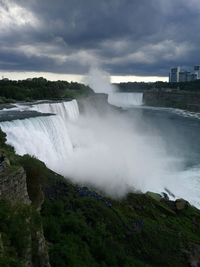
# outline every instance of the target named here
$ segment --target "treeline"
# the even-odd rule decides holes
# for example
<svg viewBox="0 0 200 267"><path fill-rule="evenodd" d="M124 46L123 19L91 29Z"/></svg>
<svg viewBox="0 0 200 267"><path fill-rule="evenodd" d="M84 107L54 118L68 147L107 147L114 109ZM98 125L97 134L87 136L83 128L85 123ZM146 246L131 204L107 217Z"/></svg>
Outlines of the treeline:
<svg viewBox="0 0 200 267"><path fill-rule="evenodd" d="M175 83L171 83L159 81L154 83L136 82L132 82L122 83L116 84L120 91L125 92L142 92L147 90L158 89L166 89L170 88L171 89L175 89L187 91L200 91L200 80L195 80L197 81L185 82Z"/></svg>
<svg viewBox="0 0 200 267"><path fill-rule="evenodd" d="M196 91L200 92L200 80L194 80L196 81L185 82L175 83L171 83L171 87L174 88L176 88L180 90L189 91Z"/></svg>
<svg viewBox="0 0 200 267"><path fill-rule="evenodd" d="M42 78L35 78L28 80L10 81L12 80L0 80L0 94L1 102L11 102L16 100L19 101L27 101L43 99L49 99L54 100L52 99L71 98L76 98L83 95L87 95L93 92L89 87L83 84L75 82L70 83L66 81L49 81L41 77Z"/></svg>
<svg viewBox="0 0 200 267"><path fill-rule="evenodd" d="M164 88L169 87L169 83L165 82L158 81L158 82L153 83L147 82L149 83L143 82L132 82L122 83L116 84L120 91L125 92L142 92L146 90L150 90L156 88Z"/></svg>
<svg viewBox="0 0 200 267"><path fill-rule="evenodd" d="M142 91L151 89L151 85L150 83L140 82L126 82L128 83L122 82L124 83L115 84L119 89L120 91L125 92L140 92Z"/></svg>

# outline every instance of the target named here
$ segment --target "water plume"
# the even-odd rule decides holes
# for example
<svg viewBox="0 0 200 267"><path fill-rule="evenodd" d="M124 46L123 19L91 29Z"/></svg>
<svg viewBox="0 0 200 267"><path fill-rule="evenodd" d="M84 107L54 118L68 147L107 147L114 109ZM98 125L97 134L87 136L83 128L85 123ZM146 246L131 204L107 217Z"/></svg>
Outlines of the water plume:
<svg viewBox="0 0 200 267"><path fill-rule="evenodd" d="M95 93L104 93L109 95L110 94L118 91L118 89L116 86L112 85L110 81L110 77L108 73L104 71L99 68L95 67L91 68L90 69L86 79L86 83L93 89Z"/></svg>

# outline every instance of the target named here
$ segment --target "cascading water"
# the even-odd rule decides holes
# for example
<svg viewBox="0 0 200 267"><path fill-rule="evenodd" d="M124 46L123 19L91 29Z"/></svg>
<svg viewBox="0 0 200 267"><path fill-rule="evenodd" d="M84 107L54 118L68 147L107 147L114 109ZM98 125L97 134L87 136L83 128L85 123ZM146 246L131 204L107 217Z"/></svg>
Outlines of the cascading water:
<svg viewBox="0 0 200 267"><path fill-rule="evenodd" d="M0 125L3 131L6 132L7 136L8 143L12 145L16 149L17 154L21 155L28 154L36 156L47 164L47 166L56 171L62 172L62 168L60 170L61 162L65 162L70 153L72 152L73 148L68 132L68 130L63 120L58 116L50 116L46 117L40 117L21 120L17 120L10 122L2 122Z"/></svg>
<svg viewBox="0 0 200 267"><path fill-rule="evenodd" d="M78 105L75 99L69 102L51 103L35 104L31 109L39 112L46 113L53 113L57 115L38 117L21 120L16 120L12 121L2 122L0 124L1 129L7 134L7 140L9 144L11 144L19 155L29 154L35 156L46 163L48 167L59 173L65 174L64 173L65 166L62 164L67 164L68 159L73 150L73 145L69 134L69 130L67 126L67 121L74 121L78 119L79 113ZM23 106L18 109L23 110ZM27 105L24 109L27 110Z"/></svg>
<svg viewBox="0 0 200 267"><path fill-rule="evenodd" d="M52 113L57 114L57 115L62 117L65 120L70 119L68 120L74 121L78 119L79 115L79 110L78 105L76 100L71 100L73 101L66 102L52 103L48 103L38 104L34 105L32 109L42 113Z"/></svg>
<svg viewBox="0 0 200 267"><path fill-rule="evenodd" d="M118 107L127 108L133 107L136 106L141 106L143 103L143 93L117 93L113 92L115 93L110 93L108 96L108 102L113 105Z"/></svg>

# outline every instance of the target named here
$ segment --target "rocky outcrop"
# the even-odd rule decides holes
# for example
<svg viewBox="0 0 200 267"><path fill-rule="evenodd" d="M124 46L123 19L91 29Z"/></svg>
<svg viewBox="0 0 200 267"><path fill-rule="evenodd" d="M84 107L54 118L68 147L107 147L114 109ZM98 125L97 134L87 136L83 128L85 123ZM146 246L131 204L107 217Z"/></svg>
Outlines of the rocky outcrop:
<svg viewBox="0 0 200 267"><path fill-rule="evenodd" d="M161 201L162 197L160 194L148 191L147 193L146 191L146 195L152 198L157 201Z"/></svg>
<svg viewBox="0 0 200 267"><path fill-rule="evenodd" d="M43 230L42 225L39 229L33 233L32 238L35 244L35 250L32 261L33 263L33 267L50 267L49 258L48 252L45 239L44 237Z"/></svg>
<svg viewBox="0 0 200 267"><path fill-rule="evenodd" d="M187 110L195 112L199 112L200 110L200 93L183 91L175 90L148 90L150 91L145 91L143 95L143 101L145 105L161 107L167 107L178 108Z"/></svg>
<svg viewBox="0 0 200 267"><path fill-rule="evenodd" d="M23 166L11 165L7 157L0 153L0 200L6 200L10 202L13 208L17 210L21 205L25 207L31 207L24 218L22 219L27 226L28 224L28 229L26 233L26 247L23 251L23 255L21 261L24 267L50 267L48 252L43 232L43 228L41 224L39 227L33 227L33 222L32 214L31 210L35 210L39 217L40 215L39 211L43 202L43 199L37 202L37 208L30 199L27 188L27 176ZM4 243L2 239L1 232L0 235L0 256L5 257L4 248ZM32 209L31 205L32 203Z"/></svg>
<svg viewBox="0 0 200 267"><path fill-rule="evenodd" d="M179 210L183 210L188 207L189 204L186 200L182 199L177 199L175 202L176 209Z"/></svg>
<svg viewBox="0 0 200 267"><path fill-rule="evenodd" d="M19 167L15 166L11 166L9 160L5 157L1 155L0 164L0 199L5 199L15 203L19 201L25 204L29 204L31 203L28 195L27 189L26 178L26 174L23 168L19 166Z"/></svg>

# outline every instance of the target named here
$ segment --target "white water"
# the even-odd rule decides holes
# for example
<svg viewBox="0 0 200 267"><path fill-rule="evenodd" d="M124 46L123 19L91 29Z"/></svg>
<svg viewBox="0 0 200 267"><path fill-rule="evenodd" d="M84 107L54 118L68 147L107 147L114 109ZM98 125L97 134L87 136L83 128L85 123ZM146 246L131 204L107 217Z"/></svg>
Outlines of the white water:
<svg viewBox="0 0 200 267"><path fill-rule="evenodd" d="M143 93L112 93L108 95L108 102L113 105L119 107L126 108L130 108L136 106L141 106L143 103Z"/></svg>
<svg viewBox="0 0 200 267"><path fill-rule="evenodd" d="M37 104L33 106L32 110L35 110L42 113L53 113L58 115L62 117L62 119L66 120L68 119L72 121L74 121L78 119L79 115L79 110L78 105L76 100L71 100L73 101L65 102L53 103L49 103Z"/></svg>
<svg viewBox="0 0 200 267"><path fill-rule="evenodd" d="M135 123L131 123L123 114L117 113L111 113L100 116L93 110L87 115L79 116L77 101L68 102L39 104L34 105L32 109L47 113L55 113L55 116L39 117L0 123L1 128L7 135L7 139L8 143L14 146L17 153L23 155L27 153L35 156L46 163L48 167L63 175L70 177L73 181L81 183L88 183L102 190L111 195L117 196L121 196L134 189L140 190L144 192L148 190L159 192L164 191L165 187L169 188L177 197L182 197L188 200L193 204L200 207L200 186L199 181L200 173L199 168L185 171L181 168L181 164L180 159L175 159L172 155L168 155L163 144L162 139L159 134L154 131L152 135L148 135L138 130Z"/></svg>
<svg viewBox="0 0 200 267"><path fill-rule="evenodd" d="M1 129L7 134L7 140L9 144L11 144L19 155L29 154L38 158L46 163L48 167L59 173L65 174L66 166L68 160L73 151L73 146L68 129L71 123L77 120L79 116L79 111L77 102L74 100L69 102L51 103L36 104L33 107L29 106L17 106L16 110L20 111L27 110L35 110L44 113L53 113L57 116L46 116L5 122L1 122L0 125Z"/></svg>
<svg viewBox="0 0 200 267"><path fill-rule="evenodd" d="M21 120L17 120L10 122L2 122L0 125L3 131L6 132L7 136L8 143L11 144L19 155L29 154L38 158L46 163L48 167L60 173L64 174L63 170L64 168L60 163L66 162L73 150L73 148L68 132L69 132L63 120L58 116L50 116L48 117L40 117Z"/></svg>

